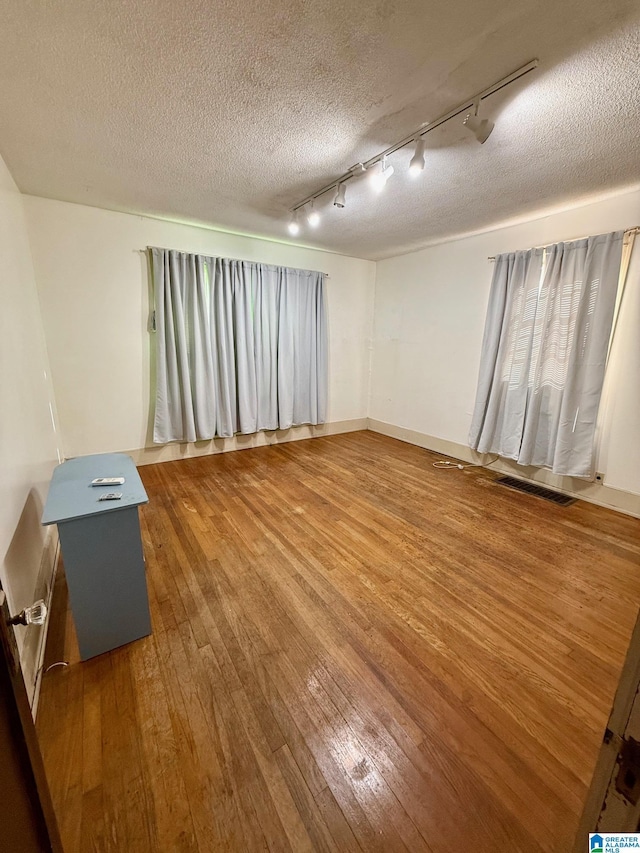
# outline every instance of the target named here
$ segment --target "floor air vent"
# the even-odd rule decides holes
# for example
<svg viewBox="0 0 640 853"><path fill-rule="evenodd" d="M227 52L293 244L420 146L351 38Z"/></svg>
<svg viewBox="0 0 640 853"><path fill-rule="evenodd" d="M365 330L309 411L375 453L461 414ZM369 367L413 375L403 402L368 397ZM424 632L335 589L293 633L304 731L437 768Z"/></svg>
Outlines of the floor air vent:
<svg viewBox="0 0 640 853"><path fill-rule="evenodd" d="M501 485L529 494L539 497L562 506L568 506L574 503L576 499L558 492L527 482L508 476L497 478L495 482Z"/></svg>

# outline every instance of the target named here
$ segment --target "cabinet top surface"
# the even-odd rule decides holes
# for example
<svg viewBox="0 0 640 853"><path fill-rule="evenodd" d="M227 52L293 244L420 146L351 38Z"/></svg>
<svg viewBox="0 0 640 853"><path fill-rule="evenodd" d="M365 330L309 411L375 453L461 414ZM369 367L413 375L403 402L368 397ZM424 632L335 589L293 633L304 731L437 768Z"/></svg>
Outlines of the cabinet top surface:
<svg viewBox="0 0 640 853"><path fill-rule="evenodd" d="M110 453L78 457L55 467L42 517L42 525L53 524L139 505L147 502L148 498L137 470L131 458L125 454ZM125 481L122 485L100 486L92 486L90 481L100 477L124 477ZM122 499L113 501L99 501L99 496L109 492L122 492Z"/></svg>

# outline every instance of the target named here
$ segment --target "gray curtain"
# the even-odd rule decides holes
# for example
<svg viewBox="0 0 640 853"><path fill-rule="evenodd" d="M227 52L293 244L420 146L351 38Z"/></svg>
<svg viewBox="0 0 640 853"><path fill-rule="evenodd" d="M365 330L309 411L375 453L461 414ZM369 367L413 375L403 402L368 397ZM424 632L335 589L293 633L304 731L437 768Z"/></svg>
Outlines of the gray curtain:
<svg viewBox="0 0 640 853"><path fill-rule="evenodd" d="M544 275L540 282L543 259L542 249L497 257L482 349L478 391L469 438L470 447L514 459L520 464L546 467L561 475L588 478L593 476L594 438L619 278L623 231L565 244L561 243L547 248L544 255Z"/></svg>
<svg viewBox="0 0 640 853"><path fill-rule="evenodd" d="M482 347L478 388L469 438L470 446L484 453L488 452L516 460L519 454L528 394L528 378L532 353L533 329L543 257L543 249L532 250L500 255L496 257Z"/></svg>
<svg viewBox="0 0 640 853"><path fill-rule="evenodd" d="M324 423L326 416L327 388L327 336L324 299L324 274L257 263L208 257L157 248L150 249L154 290L156 334L156 400L153 442L192 441L262 430L285 429L295 425Z"/></svg>

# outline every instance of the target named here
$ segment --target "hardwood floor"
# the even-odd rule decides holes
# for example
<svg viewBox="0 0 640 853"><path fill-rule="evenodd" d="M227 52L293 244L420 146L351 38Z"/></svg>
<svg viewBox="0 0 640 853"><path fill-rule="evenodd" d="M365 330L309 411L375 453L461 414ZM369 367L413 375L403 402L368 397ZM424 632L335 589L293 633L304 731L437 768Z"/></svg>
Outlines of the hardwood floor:
<svg viewBox="0 0 640 853"><path fill-rule="evenodd" d="M385 851L569 853L640 598L640 521L582 503L564 508L496 486L487 470L436 471L429 452L367 431L140 468L150 502L141 512L154 635L81 664L63 594L56 594L58 624L53 626L48 659L66 655L72 666L50 670L44 680L37 723L66 851Z"/></svg>

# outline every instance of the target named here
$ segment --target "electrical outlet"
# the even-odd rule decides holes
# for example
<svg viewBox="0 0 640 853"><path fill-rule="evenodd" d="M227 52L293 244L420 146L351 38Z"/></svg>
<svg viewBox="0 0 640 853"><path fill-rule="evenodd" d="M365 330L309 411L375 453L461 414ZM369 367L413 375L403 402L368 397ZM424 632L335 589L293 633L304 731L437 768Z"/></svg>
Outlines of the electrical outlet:
<svg viewBox="0 0 640 853"><path fill-rule="evenodd" d="M604 483L604 474L601 472L596 472L595 477L595 482L602 484Z"/></svg>

